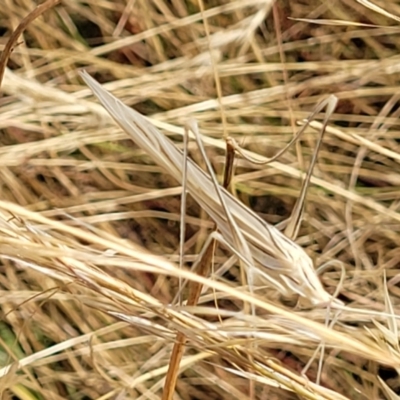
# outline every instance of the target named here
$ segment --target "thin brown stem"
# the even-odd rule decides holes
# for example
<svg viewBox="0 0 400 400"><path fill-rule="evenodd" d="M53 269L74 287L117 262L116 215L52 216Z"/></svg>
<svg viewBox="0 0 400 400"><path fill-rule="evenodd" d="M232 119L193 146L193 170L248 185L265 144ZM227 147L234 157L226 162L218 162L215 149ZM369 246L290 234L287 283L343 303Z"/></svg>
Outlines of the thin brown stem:
<svg viewBox="0 0 400 400"><path fill-rule="evenodd" d="M228 190L230 186L233 175L234 164L235 154L235 145L233 142L232 138L228 137L226 141L226 156L225 161L224 174L223 187Z"/></svg>
<svg viewBox="0 0 400 400"><path fill-rule="evenodd" d="M166 379L162 396L162 400L171 400L173 397L179 372L180 363L183 355L186 341L186 335L180 331L176 336L176 341L173 347L166 377ZM207 276L209 273L216 242L213 239L204 253L199 265L198 274L201 276ZM202 284L195 282L191 282L189 289L189 293L187 302L187 306L195 306L199 299L202 288Z"/></svg>
<svg viewBox="0 0 400 400"><path fill-rule="evenodd" d="M6 66L7 66L8 60L13 50L17 43L19 37L27 27L31 23L37 18L45 12L61 2L61 0L48 0L42 4L38 6L24 18L10 36L0 57L0 89L2 82L3 78Z"/></svg>
<svg viewBox="0 0 400 400"><path fill-rule="evenodd" d="M170 400L172 399L179 373L179 369L185 346L186 340L186 335L180 331L177 335L176 340L171 355L163 391L162 400ZM235 148L229 137L226 142L227 146L223 185L224 189L228 189L233 175L233 166L235 155ZM201 276L207 277L211 268L213 255L215 250L216 244L216 240L211 240L206 250L205 250L199 263L197 273ZM197 304L200 297L203 285L195 282L191 282L187 301L187 306L194 306Z"/></svg>

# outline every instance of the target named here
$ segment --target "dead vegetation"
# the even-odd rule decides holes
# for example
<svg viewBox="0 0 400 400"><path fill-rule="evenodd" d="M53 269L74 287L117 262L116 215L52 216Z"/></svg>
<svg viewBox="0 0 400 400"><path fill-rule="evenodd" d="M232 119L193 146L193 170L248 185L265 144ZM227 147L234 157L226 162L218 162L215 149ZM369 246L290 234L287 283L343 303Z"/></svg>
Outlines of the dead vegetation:
<svg viewBox="0 0 400 400"><path fill-rule="evenodd" d="M162 1L128 0L87 2L71 1L58 5L30 23L14 49L4 75L0 111L0 291L0 388L3 399L161 399L173 345L179 332L186 341L174 399L397 399L399 394L398 290L400 226L399 122L399 8L395 2L389 4L350 0L337 2L211 1ZM302 224L294 244L284 232L318 141L325 114L319 113L296 144L269 165L254 164L237 154L231 195L214 185L195 139L190 141L186 178L182 175L184 126L191 119L197 120L202 143L220 182L224 170L226 137L234 138L249 158L265 162L287 145L319 102L334 94L339 102L330 118L309 187ZM36 4L28 0L6 1L0 12L3 49L12 32ZM80 77L83 68L122 102L150 118L146 120L118 105L121 130L112 119L115 101L86 77L105 109ZM217 240L209 275L196 274L199 257L211 236ZM182 180L187 190L184 241L180 246ZM196 306L185 303L195 282L203 288ZM140 142L126 122L130 117L149 142Z"/></svg>

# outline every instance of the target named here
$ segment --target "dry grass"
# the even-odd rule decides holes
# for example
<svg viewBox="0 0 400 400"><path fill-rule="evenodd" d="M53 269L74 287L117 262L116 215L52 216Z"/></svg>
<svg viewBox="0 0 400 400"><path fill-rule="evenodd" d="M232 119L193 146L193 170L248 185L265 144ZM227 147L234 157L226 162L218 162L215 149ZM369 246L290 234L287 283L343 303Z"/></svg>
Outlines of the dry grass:
<svg viewBox="0 0 400 400"><path fill-rule="evenodd" d="M188 339L176 390L175 399L396 399L400 390L397 372L400 368L398 336L400 215L398 211L400 190L399 74L399 5L392 3L345 0L338 2L204 1L204 14L198 1L107 0L100 2L65 1L29 25L11 57L1 86L0 211L0 386L2 399L160 399L171 352L178 331ZM331 117L307 195L304 221L289 255L312 261L322 282L319 301L337 293L340 301L305 308L297 306L298 296L319 303L295 276L297 262L291 260L287 280L275 272L270 279L247 280L243 267L260 268L260 253L254 253L254 243L267 255L281 262L288 260L257 239L252 210L273 226L289 218L317 142L323 117L321 113L294 147L268 166L252 164L238 156L234 180L234 197L222 192L230 205L225 211L206 172L200 186L209 198L200 197L193 180L194 163L189 169L183 268L179 268L180 209L182 189L176 174L118 127L79 76L82 67L124 103L147 116L153 125L182 149L183 127L190 117L197 119L206 151L218 176L222 176L226 136L232 136L255 160L266 161L285 146L319 101L334 93L340 103ZM3 48L11 32L36 4L28 0L6 1L0 12ZM214 219L226 243L215 250L211 276L204 278L191 269L214 228ZM179 282L185 283L181 298L187 299L187 280L204 285L198 306L177 305ZM189 143L190 157L206 171L196 143ZM239 263L228 247L238 245L243 259ZM290 292L289 276L301 283ZM305 275L316 279L313 269Z"/></svg>

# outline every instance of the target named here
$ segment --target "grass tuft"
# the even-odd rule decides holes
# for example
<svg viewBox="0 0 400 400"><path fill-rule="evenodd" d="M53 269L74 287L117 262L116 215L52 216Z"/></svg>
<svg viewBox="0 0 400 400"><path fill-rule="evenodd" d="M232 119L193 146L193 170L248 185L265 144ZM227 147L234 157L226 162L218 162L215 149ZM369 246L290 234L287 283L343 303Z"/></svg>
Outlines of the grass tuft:
<svg viewBox="0 0 400 400"><path fill-rule="evenodd" d="M1 84L0 123L0 392L3 399L161 399L173 346L180 339L185 347L170 399L395 399L399 392L398 291L400 232L398 205L400 148L399 101L399 7L396 3L344 0L340 2L208 1L156 1L46 2L51 5L40 16L33 13L36 1L6 1L0 12L2 63L8 56L7 41L29 14L8 61ZM217 180L222 181L227 138L238 147L230 193L216 185L206 161L211 163ZM196 270L202 250L211 240L218 241L207 277ZM309 116L324 100L337 98L338 104L327 111L329 119L321 146L317 140L326 123L322 107L307 126ZM304 211L296 203L317 147L319 151L308 187ZM190 125L187 171L184 175L184 133ZM302 128L304 134L286 152L275 158ZM295 220L304 217L299 230L286 221L296 207ZM188 193L184 216L181 211L182 185ZM202 292L197 301L190 300L191 286ZM198 144L205 145L206 160ZM186 227L181 236L181 219Z"/></svg>

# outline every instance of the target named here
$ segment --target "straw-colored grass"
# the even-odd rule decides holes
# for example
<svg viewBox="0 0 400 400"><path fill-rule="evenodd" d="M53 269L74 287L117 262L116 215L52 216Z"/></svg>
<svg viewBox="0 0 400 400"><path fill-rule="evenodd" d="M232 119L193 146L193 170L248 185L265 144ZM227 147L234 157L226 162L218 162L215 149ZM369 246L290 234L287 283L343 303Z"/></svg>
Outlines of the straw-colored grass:
<svg viewBox="0 0 400 400"><path fill-rule="evenodd" d="M161 399L173 345L179 332L186 342L173 399L396 399L399 392L400 353L398 327L400 293L398 288L400 231L399 192L400 130L398 120L400 7L394 2L343 0L339 2L209 1L109 0L88 2L68 1L51 9L28 26L12 54L1 85L0 140L0 392L3 399ZM215 185L195 140L190 140L187 176L182 173L184 125L194 118L198 123L201 140L219 180L222 176L227 136L234 138L248 157L267 162L290 141L319 102L331 95L338 97L338 106L329 121L309 187L302 225L294 242L282 232L300 193L302 182L316 147L324 116L321 112L305 130L301 139L278 159L267 165L254 164L237 154L232 196ZM10 34L37 3L27 0L6 1L0 9L3 49ZM209 237L217 238L210 275L201 277L194 268ZM197 306L185 303L193 281L203 286ZM118 106L118 116L105 90L149 119ZM103 85L103 89L85 77L105 109L80 76L82 68ZM182 182L188 192L185 214L181 213ZM180 247L181 219L185 221L184 245ZM140 142L139 131L151 142Z"/></svg>

